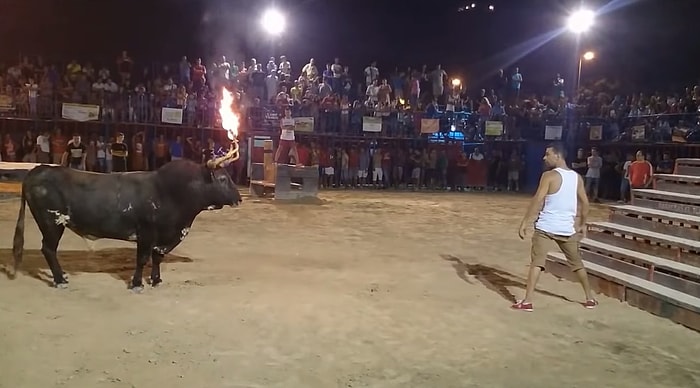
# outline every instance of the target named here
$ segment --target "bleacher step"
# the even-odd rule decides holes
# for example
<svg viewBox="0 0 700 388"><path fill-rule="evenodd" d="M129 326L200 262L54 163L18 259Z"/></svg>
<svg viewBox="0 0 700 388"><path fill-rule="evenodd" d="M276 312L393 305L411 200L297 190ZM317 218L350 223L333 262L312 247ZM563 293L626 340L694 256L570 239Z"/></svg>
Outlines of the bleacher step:
<svg viewBox="0 0 700 388"><path fill-rule="evenodd" d="M664 234L609 222L603 222L589 222L587 226L618 233L622 233L629 236L633 236L652 241L665 243L677 246L687 250L696 251L700 251L700 241L683 238Z"/></svg>
<svg viewBox="0 0 700 388"><path fill-rule="evenodd" d="M673 174L654 174L654 188L658 190L680 193L695 195L700 194L700 176Z"/></svg>
<svg viewBox="0 0 700 388"><path fill-rule="evenodd" d="M700 176L700 159L692 158L678 158L675 163L674 174L696 176Z"/></svg>
<svg viewBox="0 0 700 388"><path fill-rule="evenodd" d="M643 252L667 259L681 262L687 264L700 267L700 242L696 240L688 239L610 222L590 222L588 225L588 236L592 239L624 248L639 252ZM622 235L617 237L615 234Z"/></svg>
<svg viewBox="0 0 700 388"><path fill-rule="evenodd" d="M631 205L612 205L610 208L610 222L616 223L627 226L635 227L669 235L675 235L683 238L695 240L700 240L700 217L662 210L654 209Z"/></svg>
<svg viewBox="0 0 700 388"><path fill-rule="evenodd" d="M632 205L643 207L696 216L700 216L700 195L697 195L660 190L652 189L632 189Z"/></svg>
<svg viewBox="0 0 700 388"><path fill-rule="evenodd" d="M584 260L584 264L588 273L592 288L596 291L625 302L631 305L691 328L700 331L700 298L677 291L667 287ZM558 277L576 281L575 275L566 264L566 260L563 254L558 252L553 252L548 254L546 266L547 271Z"/></svg>
<svg viewBox="0 0 700 388"><path fill-rule="evenodd" d="M590 239L582 239L581 244L581 255L584 260L656 283L667 287L700 298L700 268L670 260L665 259Z"/></svg>

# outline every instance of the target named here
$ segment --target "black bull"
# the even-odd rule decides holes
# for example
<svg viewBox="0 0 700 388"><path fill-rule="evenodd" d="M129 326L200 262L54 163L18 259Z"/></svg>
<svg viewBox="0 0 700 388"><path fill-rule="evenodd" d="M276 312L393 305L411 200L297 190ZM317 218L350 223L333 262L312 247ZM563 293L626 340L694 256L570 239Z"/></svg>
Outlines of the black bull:
<svg viewBox="0 0 700 388"><path fill-rule="evenodd" d="M13 242L14 272L20 266L23 254L25 206L27 204L43 236L41 250L51 270L55 287L64 288L68 284L57 258L57 247L66 227L88 240L111 239L136 242L136 267L130 287L138 291L143 289L143 268L151 257L152 261L151 283L154 287L161 282L160 265L164 255L176 247L186 236L196 216L203 210L221 209L225 206L236 206L242 201L239 191L226 170L219 166L232 158L230 154L204 165L186 160L172 161L155 171L103 174L79 171L63 167L41 165L31 170L22 183L22 199Z"/></svg>

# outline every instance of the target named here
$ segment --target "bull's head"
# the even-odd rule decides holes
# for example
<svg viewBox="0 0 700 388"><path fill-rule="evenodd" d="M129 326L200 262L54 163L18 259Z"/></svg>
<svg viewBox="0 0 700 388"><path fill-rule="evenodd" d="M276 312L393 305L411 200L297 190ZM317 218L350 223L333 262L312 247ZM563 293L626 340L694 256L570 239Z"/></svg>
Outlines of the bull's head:
<svg viewBox="0 0 700 388"><path fill-rule="evenodd" d="M212 191L211 203L208 205L207 210L221 209L224 206L236 206L240 204L242 200L239 190L224 167L239 159L239 147L238 142L234 140L231 145L230 150L223 156L210 160L205 164L208 170L211 178Z"/></svg>

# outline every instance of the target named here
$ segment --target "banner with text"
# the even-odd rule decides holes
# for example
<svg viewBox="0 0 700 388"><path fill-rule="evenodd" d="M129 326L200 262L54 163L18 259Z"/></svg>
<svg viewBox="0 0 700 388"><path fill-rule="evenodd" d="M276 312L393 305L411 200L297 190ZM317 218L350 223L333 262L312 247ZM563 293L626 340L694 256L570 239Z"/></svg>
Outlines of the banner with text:
<svg viewBox="0 0 700 388"><path fill-rule="evenodd" d="M420 128L421 133L426 134L430 134L437 133L439 130L439 119L428 119L422 118L420 122L421 127Z"/></svg>
<svg viewBox="0 0 700 388"><path fill-rule="evenodd" d="M295 125L294 126L294 130L297 132L308 133L312 133L314 129L314 117L295 117L294 120Z"/></svg>
<svg viewBox="0 0 700 388"><path fill-rule="evenodd" d="M486 121L485 128L485 135L488 136L502 136L504 132L503 125L504 124L500 121Z"/></svg>
<svg viewBox="0 0 700 388"><path fill-rule="evenodd" d="M72 103L62 103L62 118L64 119L82 122L91 121L95 121L99 119L100 107L99 105L76 104Z"/></svg>
<svg viewBox="0 0 700 388"><path fill-rule="evenodd" d="M363 132L371 132L378 133L382 131L382 117L373 117L363 116Z"/></svg>
<svg viewBox="0 0 700 388"><path fill-rule="evenodd" d="M171 124L183 124L183 109L179 108L162 108L161 117L161 122Z"/></svg>
<svg viewBox="0 0 700 388"><path fill-rule="evenodd" d="M546 125L545 128L544 139L547 140L554 140L558 141L562 139L563 127L561 126L554 126Z"/></svg>

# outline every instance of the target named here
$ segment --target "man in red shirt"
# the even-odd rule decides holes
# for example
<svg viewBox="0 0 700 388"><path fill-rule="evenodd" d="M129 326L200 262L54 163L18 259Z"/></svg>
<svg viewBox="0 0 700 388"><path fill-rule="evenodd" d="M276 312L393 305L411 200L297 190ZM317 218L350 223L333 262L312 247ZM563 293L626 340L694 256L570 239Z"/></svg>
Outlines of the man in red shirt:
<svg viewBox="0 0 700 388"><path fill-rule="evenodd" d="M636 160L629 165L629 180L631 188L646 188L651 182L653 174L653 166L646 160L643 152L638 150L635 156Z"/></svg>

